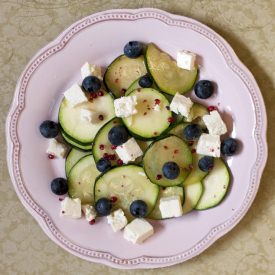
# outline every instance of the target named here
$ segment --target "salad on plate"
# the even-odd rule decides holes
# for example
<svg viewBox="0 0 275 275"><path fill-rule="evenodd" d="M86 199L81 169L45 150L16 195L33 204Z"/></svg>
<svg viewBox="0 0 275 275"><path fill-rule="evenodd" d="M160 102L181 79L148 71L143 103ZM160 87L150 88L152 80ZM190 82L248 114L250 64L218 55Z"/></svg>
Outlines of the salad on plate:
<svg viewBox="0 0 275 275"><path fill-rule="evenodd" d="M60 198L60 217L79 219L84 216L91 226L96 223L96 219L105 217L106 221L114 232L123 231L124 238L133 243L141 243L155 233L149 220L160 220L172 218L182 218L191 211L205 210L218 205L225 197L230 184L230 172L224 157L235 155L238 148L238 141L226 135L228 130L216 106L208 106L207 101L216 92L214 83L206 79L198 80L199 67L196 54L185 50L178 50L176 61L152 43L145 45L137 41L130 41L124 47L124 53L115 59L108 67L103 76L101 67L86 62L81 69L81 83L74 83L65 93L59 108L58 121L46 120L40 124L40 134L49 140L47 152L49 159L65 158L65 166L66 178L59 177L52 180L50 184L52 192ZM205 105L196 102L185 94L192 90L200 101L205 101Z"/></svg>

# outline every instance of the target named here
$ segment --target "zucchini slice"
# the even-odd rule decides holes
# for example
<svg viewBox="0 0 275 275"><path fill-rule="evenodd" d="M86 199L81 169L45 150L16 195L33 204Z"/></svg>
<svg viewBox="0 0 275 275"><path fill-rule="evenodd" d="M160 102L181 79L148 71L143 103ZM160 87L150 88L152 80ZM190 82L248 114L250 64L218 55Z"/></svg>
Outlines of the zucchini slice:
<svg viewBox="0 0 275 275"><path fill-rule="evenodd" d="M150 139L156 137L160 135L167 130L170 125L168 118L172 116L172 112L168 110L164 107L169 105L169 103L165 96L156 90L149 88L142 89L138 89L131 92L129 96L137 96L137 103L136 107L137 111L137 114L122 119L125 125L132 134L139 138L144 139ZM156 106L155 101L157 99L161 100L159 106L160 110L157 111L153 109Z"/></svg>
<svg viewBox="0 0 275 275"><path fill-rule="evenodd" d="M198 124L202 129L206 129L206 126L202 118L204 115L209 114L207 107L206 107L198 103L194 103L191 109L188 117L183 119L186 122L190 122Z"/></svg>
<svg viewBox="0 0 275 275"><path fill-rule="evenodd" d="M138 78L146 74L147 72L144 61L144 55L137 58L129 58L124 55L121 55L114 60L109 66L106 71L104 77L104 83L107 89L117 98L123 96L130 85Z"/></svg>
<svg viewBox="0 0 275 275"><path fill-rule="evenodd" d="M185 180L184 179L183 184L185 195L185 200L183 206L183 213L185 214L189 212L194 209L194 208L197 204L201 196L203 191L203 187L201 182L203 178L209 173L201 171L198 166L198 162L199 160L202 156L197 154L193 154L192 170ZM190 123L186 123L182 122L184 123L180 123L173 128L171 129L169 133L173 134L185 140L183 133L184 128ZM190 145L190 149L195 149L196 147L196 141L191 147Z"/></svg>
<svg viewBox="0 0 275 275"><path fill-rule="evenodd" d="M151 182L147 177L142 167L134 165L123 165L125 166L116 167L110 170L103 174L96 180L94 193L95 197L95 201L103 197L108 198L113 196L117 197L117 201L113 204L114 209L122 208L127 218L132 219L129 208L132 202L139 199L145 201L148 207L148 215L152 211L156 203L158 196L159 191L159 187Z"/></svg>
<svg viewBox="0 0 275 275"><path fill-rule="evenodd" d="M90 151L92 148L92 144L90 143L86 143L88 144L78 142L70 137L71 136L65 135L67 134L63 131L61 131L61 134L65 141L71 145L72 147L85 151Z"/></svg>
<svg viewBox="0 0 275 275"><path fill-rule="evenodd" d="M68 177L69 173L74 165L83 157L87 155L91 154L91 152L87 152L74 148L72 148L69 153L66 159L65 163L65 167L66 177Z"/></svg>
<svg viewBox="0 0 275 275"><path fill-rule="evenodd" d="M228 169L226 165L222 159L216 158L214 162L214 168L209 173L203 180L202 182L204 187L204 191L198 203L195 208L197 210L204 210L213 207L217 205L222 201L226 194L230 183L230 175Z"/></svg>
<svg viewBox="0 0 275 275"><path fill-rule="evenodd" d="M173 186L181 184L190 172L190 166L192 163L192 154L189 147L183 140L176 136L172 135L155 141L149 146L144 155L143 160L144 169L148 177L152 182L164 187ZM171 161L175 162L180 168L180 172L179 176L175 179L171 180L164 177L162 172L162 168L165 163Z"/></svg>
<svg viewBox="0 0 275 275"><path fill-rule="evenodd" d="M125 96L129 95L132 91L137 89L139 88L143 88L139 85L139 81L141 77L140 77L137 79L130 85L125 93ZM151 88L156 89L157 89L156 84L155 86L154 82Z"/></svg>
<svg viewBox="0 0 275 275"><path fill-rule="evenodd" d="M185 186L198 182L202 181L204 177L205 178L207 176L208 172L204 172L198 167L198 163L201 157L202 159L203 155L193 154L193 165L192 163L193 168L192 170L186 179L184 180L183 185L184 186Z"/></svg>
<svg viewBox="0 0 275 275"><path fill-rule="evenodd" d="M121 119L116 117L105 124L98 132L94 140L94 142L92 148L93 155L96 162L103 157L104 157L104 154L113 155L117 156L115 160L111 160L111 164L112 166L116 166L117 164L118 156L115 151L115 150L112 149L112 145L109 140L108 138L108 134L112 127L116 125L120 125L123 124ZM136 140L136 141L144 153L150 143L150 142L143 141L139 140ZM140 163L141 161L141 157L134 162L135 163Z"/></svg>
<svg viewBox="0 0 275 275"><path fill-rule="evenodd" d="M94 185L96 178L100 173L97 169L95 163L94 159L92 155L87 155L82 158L74 165L69 174L68 181L68 193L71 198L79 198L82 204L90 204L94 202Z"/></svg>
<svg viewBox="0 0 275 275"><path fill-rule="evenodd" d="M195 208L203 193L203 186L201 182L194 182L194 183L184 186L184 190L185 198L183 206L183 213L186 214L193 210Z"/></svg>
<svg viewBox="0 0 275 275"><path fill-rule="evenodd" d="M168 54L163 52L152 43L147 46L145 57L146 66L148 71L151 75L159 89L164 92L168 94L175 95L178 91L178 93L182 94L190 90L193 86L196 80L197 76L197 68L191 71L182 69L178 67L176 63Z"/></svg>
<svg viewBox="0 0 275 275"><path fill-rule="evenodd" d="M155 207L151 213L150 214L148 218L156 220L158 220L162 219L161 213L159 207L160 203L160 199L164 197L167 197L175 195L179 195L181 199L182 204L184 200L184 192L182 187L178 186L172 186L174 187L160 188L159 196L155 206Z"/></svg>
<svg viewBox="0 0 275 275"><path fill-rule="evenodd" d="M111 162L112 166L116 165L116 161L118 157L115 151L111 148L112 146L108 138L108 134L112 127L117 125L121 125L122 123L121 119L119 118L114 118L105 124L98 132L94 140L94 142L92 148L93 155L96 162L104 156L104 154L113 154L116 156L116 160L111 160ZM102 146L103 144L104 148L102 149L101 145Z"/></svg>
<svg viewBox="0 0 275 275"><path fill-rule="evenodd" d="M169 130L169 134L172 134L182 139L187 142L188 142L184 137L183 132L186 126L187 126L191 123L187 123L181 122L175 125L174 126L174 127Z"/></svg>
<svg viewBox="0 0 275 275"><path fill-rule="evenodd" d="M65 97L60 105L59 114L59 122L64 132L73 139L80 143L91 143L99 129L108 121L115 116L114 108L113 99L109 93L105 92L104 96L98 97L92 101L85 102L74 107L72 107L67 101ZM82 108L91 110L103 116L102 120L99 119L93 123L90 123L85 121L81 121L80 117L80 113Z"/></svg>

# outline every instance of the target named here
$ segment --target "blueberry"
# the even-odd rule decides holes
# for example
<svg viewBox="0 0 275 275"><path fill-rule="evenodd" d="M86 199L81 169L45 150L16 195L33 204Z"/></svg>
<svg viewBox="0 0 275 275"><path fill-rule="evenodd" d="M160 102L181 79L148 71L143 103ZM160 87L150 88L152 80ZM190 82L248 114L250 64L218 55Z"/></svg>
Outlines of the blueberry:
<svg viewBox="0 0 275 275"><path fill-rule="evenodd" d="M54 194L59 195L63 195L68 192L68 187L67 180L63 178L62 178L58 177L60 178L54 178L56 179L52 180L51 185L51 189Z"/></svg>
<svg viewBox="0 0 275 275"><path fill-rule="evenodd" d="M147 73L146 75L142 76L139 80L139 85L143 88L148 88L152 86L153 82L151 78Z"/></svg>
<svg viewBox="0 0 275 275"><path fill-rule="evenodd" d="M125 127L121 125L117 125L117 126L112 127L108 134L108 138L112 145L118 146L124 143L128 140L128 133Z"/></svg>
<svg viewBox="0 0 275 275"><path fill-rule="evenodd" d="M130 212L134 217L141 218L145 217L147 213L147 208L148 208L146 203L142 200L136 200L132 202L130 206Z"/></svg>
<svg viewBox="0 0 275 275"><path fill-rule="evenodd" d="M201 158L198 163L199 169L203 171L203 172L207 172L213 168L214 166L214 158L210 156L205 156Z"/></svg>
<svg viewBox="0 0 275 275"><path fill-rule="evenodd" d="M185 127L183 132L184 136L187 140L193 140L197 138L201 135L202 132L200 128L197 124L191 124L186 127Z"/></svg>
<svg viewBox="0 0 275 275"><path fill-rule="evenodd" d="M52 121L48 120L46 120L41 124L39 128L40 130L41 135L46 138L54 138L58 135L59 131L59 127L58 124Z"/></svg>
<svg viewBox="0 0 275 275"><path fill-rule="evenodd" d="M238 147L238 144L236 139L231 138L227 138L224 140L223 141L221 145L221 153L226 156L230 156L235 155L233 154L237 151Z"/></svg>
<svg viewBox="0 0 275 275"><path fill-rule="evenodd" d="M82 86L85 91L90 93L97 92L101 87L101 82L97 77L93 76L89 76L85 78L84 79L82 83Z"/></svg>
<svg viewBox="0 0 275 275"><path fill-rule="evenodd" d="M110 160L109 160L105 158L101 158L101 160L100 158L96 164L97 169L101 172L106 172L110 167L111 169L111 164Z"/></svg>
<svg viewBox="0 0 275 275"><path fill-rule="evenodd" d="M110 214L112 208L112 204L111 200L110 200L106 198L101 198L98 200L97 201L95 205L95 208L97 212L100 216L105 216Z"/></svg>
<svg viewBox="0 0 275 275"><path fill-rule="evenodd" d="M210 97L213 93L214 89L212 82L208 80L202 80L198 82L197 82L194 88L196 96L202 99L206 99Z"/></svg>
<svg viewBox="0 0 275 275"><path fill-rule="evenodd" d="M175 179L179 176L180 170L179 165L178 167L177 163L173 162L167 162L163 165L162 169L163 175L168 179Z"/></svg>
<svg viewBox="0 0 275 275"><path fill-rule="evenodd" d="M143 47L141 43L137 41L129 41L124 47L124 53L127 57L131 58L135 58L139 57L142 53Z"/></svg>

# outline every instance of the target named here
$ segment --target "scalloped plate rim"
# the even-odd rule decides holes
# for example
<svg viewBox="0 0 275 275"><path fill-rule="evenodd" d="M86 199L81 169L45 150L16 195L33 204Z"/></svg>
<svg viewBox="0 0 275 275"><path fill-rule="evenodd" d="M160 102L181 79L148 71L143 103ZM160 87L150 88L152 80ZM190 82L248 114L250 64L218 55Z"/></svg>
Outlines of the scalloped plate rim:
<svg viewBox="0 0 275 275"><path fill-rule="evenodd" d="M125 269L148 268L158 268L172 265L183 262L200 254L213 244L216 240L220 238L236 226L248 211L257 193L259 187L260 181L267 159L267 142L266 138L267 126L267 118L265 108L264 101L259 88L252 74L244 64L240 60L227 41L213 30L204 24L196 20L183 16L172 14L162 10L153 8L141 8L139 9L116 9L108 10L92 14L74 23L63 31L60 35L37 52L25 68L20 76L16 86L15 93L8 114L6 121L7 162L10 176L17 195L22 203L28 211L35 219L49 238L67 251L83 259L90 261L104 264L116 268ZM54 235L47 225L43 217L36 212L26 201L23 197L18 186L18 179L15 175L13 169L13 165L11 157L15 149L11 136L11 124L14 113L19 107L19 102L18 98L20 94L20 88L22 84L23 77L34 62L44 52L52 47L61 43L66 35L77 26L93 17L114 14L127 14L132 16L144 13L140 18L147 18L146 14L160 15L171 20L186 21L192 24L198 25L216 37L223 45L230 55L233 64L238 65L251 82L258 100L260 111L261 109L262 121L261 130L258 139L260 139L262 148L262 155L257 170L257 178L255 182L254 191L245 207L241 212L234 215L235 219L231 224L221 230L216 231L218 225L210 230L216 232L209 241L204 244L202 248L183 257L184 251L180 254L164 257L153 257L143 256L133 259L121 259L108 252L98 252L103 254L99 257L91 256L87 256L77 252L65 245L58 239ZM157 262L158 259L167 259L163 262ZM72 35L65 44L66 45L74 35ZM117 263L115 259L120 259L121 263ZM170 260L171 257L175 257L177 259ZM155 20L160 20L160 18L155 18ZM110 257L105 257L106 253ZM151 262L152 258L156 262ZM122 17L118 20L124 20ZM100 22L101 20L96 21Z"/></svg>

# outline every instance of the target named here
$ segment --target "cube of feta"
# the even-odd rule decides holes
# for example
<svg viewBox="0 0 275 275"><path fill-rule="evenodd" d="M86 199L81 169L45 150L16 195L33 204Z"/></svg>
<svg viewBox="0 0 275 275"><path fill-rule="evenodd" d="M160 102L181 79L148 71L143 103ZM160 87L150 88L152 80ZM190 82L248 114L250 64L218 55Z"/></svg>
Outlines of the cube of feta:
<svg viewBox="0 0 275 275"><path fill-rule="evenodd" d="M103 79L102 76L102 74L101 67L96 66L93 64L89 64L87 61L81 68L81 73L82 79L86 78L88 76L95 76L101 80Z"/></svg>
<svg viewBox="0 0 275 275"><path fill-rule="evenodd" d="M182 50L177 53L177 66L183 69L189 70L193 70L195 68L196 54L193 53L188 51Z"/></svg>
<svg viewBox="0 0 275 275"><path fill-rule="evenodd" d="M87 205L82 205L81 208L85 215L86 220L90 222L91 221L95 219L97 215L95 208L91 205L85 204Z"/></svg>
<svg viewBox="0 0 275 275"><path fill-rule="evenodd" d="M159 207L161 214L162 218L166 218L179 217L183 215L183 211L180 196L178 195L172 195L174 196L165 197L161 198L160 201Z"/></svg>
<svg viewBox="0 0 275 275"><path fill-rule="evenodd" d="M81 109L80 112L80 120L84 122L92 123L92 122L96 121L97 117L96 113L90 110L86 109Z"/></svg>
<svg viewBox="0 0 275 275"><path fill-rule="evenodd" d="M154 232L154 230L151 224L144 219L136 218L138 219L135 219L125 227L124 232L124 238L129 241L130 241L135 244L137 243L139 244L141 243L151 236Z"/></svg>
<svg viewBox="0 0 275 275"><path fill-rule="evenodd" d="M160 105L158 104L156 104L153 108L154 111L160 112L161 110Z"/></svg>
<svg viewBox="0 0 275 275"><path fill-rule="evenodd" d="M81 218L81 201L79 198L73 199L67 197L61 202L61 206L60 215L63 216L67 216L73 218Z"/></svg>
<svg viewBox="0 0 275 275"><path fill-rule="evenodd" d="M143 152L134 138L130 138L129 140L120 146L117 146L116 150L115 150L120 159L126 164L130 161L134 161L135 160L139 157L143 155Z"/></svg>
<svg viewBox="0 0 275 275"><path fill-rule="evenodd" d="M116 232L124 228L127 224L128 223L127 218L126 218L122 209L119 209L113 212L109 215L107 217L108 224L110 224L114 232Z"/></svg>
<svg viewBox="0 0 275 275"><path fill-rule="evenodd" d="M221 135L226 133L227 132L227 128L220 115L218 111L214 110L215 111L211 111L209 115L204 115L202 118L209 132L209 134L214 135Z"/></svg>
<svg viewBox="0 0 275 275"><path fill-rule="evenodd" d="M220 136L218 135L202 134L199 139L198 142L197 146L196 151L198 154L206 155L207 156L220 157L220 147L221 145Z"/></svg>
<svg viewBox="0 0 275 275"><path fill-rule="evenodd" d="M68 149L66 145L57 141L55 138L51 138L53 139L49 139L49 144L46 152L49 154L53 155L58 158L64 158L66 156L67 150Z"/></svg>
<svg viewBox="0 0 275 275"><path fill-rule="evenodd" d="M64 92L64 95L66 99L73 107L81 103L87 102L88 100L85 94L82 90L80 86L78 84L74 84L74 85L70 87L67 91Z"/></svg>
<svg viewBox="0 0 275 275"><path fill-rule="evenodd" d="M177 114L179 114L179 113L185 117L188 117L189 114L193 103L191 100L191 99L179 94L180 93L176 93L176 94L173 98L171 103L170 104L170 110Z"/></svg>
<svg viewBox="0 0 275 275"><path fill-rule="evenodd" d="M137 104L137 100L136 96L125 96L127 97L122 97L114 100L114 103L115 113L117 117L129 117L137 113L137 111L135 107Z"/></svg>

